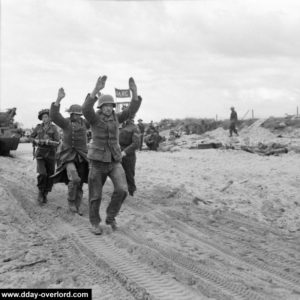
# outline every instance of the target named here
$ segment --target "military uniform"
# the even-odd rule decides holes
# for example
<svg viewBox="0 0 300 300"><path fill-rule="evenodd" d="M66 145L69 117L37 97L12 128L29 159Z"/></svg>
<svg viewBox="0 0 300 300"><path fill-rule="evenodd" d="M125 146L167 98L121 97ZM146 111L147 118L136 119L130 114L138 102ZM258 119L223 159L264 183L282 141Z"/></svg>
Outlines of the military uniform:
<svg viewBox="0 0 300 300"><path fill-rule="evenodd" d="M137 125L139 129L140 135L140 143L139 150L142 150L144 139L145 127L143 123L141 122L140 124L140 121Z"/></svg>
<svg viewBox="0 0 300 300"><path fill-rule="evenodd" d="M132 100L128 108L117 114L114 112L109 116L104 115L101 110L95 112L93 107L98 98L92 98L88 95L82 107L83 114L91 126L93 140L89 143L88 158L90 160L89 183L89 215L90 221L93 226L98 226L101 221L99 210L101 202L103 185L108 177L112 180L114 187L114 191L112 195L110 204L107 208L107 213L106 224L115 224L115 218L119 211L123 202L127 195L127 186L125 173L121 163L122 159L121 150L119 144L119 123L122 123L136 113L140 106L142 100ZM108 95L102 95L98 101L108 99L108 103L114 103L112 97Z"/></svg>
<svg viewBox="0 0 300 300"><path fill-rule="evenodd" d="M70 208L75 206L78 213L82 199L83 193L82 189L83 183L87 183L88 175L87 143L87 123L82 117L77 121L72 121L71 118L65 118L59 113L60 106L52 103L50 111L50 116L54 123L58 125L63 130L63 139L62 144L57 153L57 170L53 177L54 183L63 182L68 185L68 200Z"/></svg>
<svg viewBox="0 0 300 300"><path fill-rule="evenodd" d="M30 136L33 141L33 145L38 147L37 148L34 154L37 161L37 174L38 172L37 181L37 186L39 190L39 196L38 201L45 203L47 200L46 195L52 190L53 182L50 176L54 174L55 168L55 161L56 145L50 145L49 141L59 142L59 134L56 126L50 122L46 123L42 123L37 125Z"/></svg>
<svg viewBox="0 0 300 300"><path fill-rule="evenodd" d="M230 116L230 129L229 127L230 136L232 136L233 131L237 136L238 134L236 127L236 126L238 119L236 111L233 108Z"/></svg>
<svg viewBox="0 0 300 300"><path fill-rule="evenodd" d="M128 192L132 197L136 190L135 179L136 151L139 147L140 141L140 133L138 127L135 125L133 120L128 120L120 130L119 139L121 150L127 154L122 158L122 165L124 169L126 177L128 188Z"/></svg>

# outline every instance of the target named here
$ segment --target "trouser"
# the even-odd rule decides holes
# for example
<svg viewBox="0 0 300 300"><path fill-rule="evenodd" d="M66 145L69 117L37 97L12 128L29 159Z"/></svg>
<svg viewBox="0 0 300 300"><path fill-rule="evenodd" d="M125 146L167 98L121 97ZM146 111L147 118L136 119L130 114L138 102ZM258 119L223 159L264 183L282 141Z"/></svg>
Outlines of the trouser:
<svg viewBox="0 0 300 300"><path fill-rule="evenodd" d="M230 122L230 129L229 127L230 136L232 136L233 131L237 136L238 134L236 127L236 122Z"/></svg>
<svg viewBox="0 0 300 300"><path fill-rule="evenodd" d="M108 176L111 179L114 186L114 190L109 204L106 211L107 215L107 221L112 222L120 211L121 206L127 195L127 186L125 173L121 163L117 162L109 163L100 162L100 161L91 160L89 167L90 168L88 180L89 194L89 217L91 225L98 225L101 221L99 212L102 196L102 192L103 186Z"/></svg>
<svg viewBox="0 0 300 300"><path fill-rule="evenodd" d="M53 180L49 177L54 174L55 168L55 159L43 158L37 158L37 174L38 172L37 181L37 186L38 188L43 194L51 191L53 186Z"/></svg>
<svg viewBox="0 0 300 300"><path fill-rule="evenodd" d="M135 171L136 159L136 155L135 153L133 154L127 155L122 158L122 165L125 172L127 184L128 186L128 191L130 195L134 195L132 194L136 191L135 178Z"/></svg>
<svg viewBox="0 0 300 300"><path fill-rule="evenodd" d="M80 207L83 195L83 189L82 191L83 182L78 174L78 171L74 162L70 162L66 164L66 168L67 174L69 180L68 187L68 200L70 204L74 204L77 208Z"/></svg>
<svg viewBox="0 0 300 300"><path fill-rule="evenodd" d="M144 134L140 134L140 141L139 150L142 150L144 138Z"/></svg>

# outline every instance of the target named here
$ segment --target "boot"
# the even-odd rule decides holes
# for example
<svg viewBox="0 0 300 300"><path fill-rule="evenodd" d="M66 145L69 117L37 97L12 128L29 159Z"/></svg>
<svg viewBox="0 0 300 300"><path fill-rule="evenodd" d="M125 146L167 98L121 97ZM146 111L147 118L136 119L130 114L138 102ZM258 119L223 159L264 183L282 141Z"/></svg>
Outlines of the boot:
<svg viewBox="0 0 300 300"><path fill-rule="evenodd" d="M72 213L77 213L77 208L74 202L75 201L68 201L69 209Z"/></svg>
<svg viewBox="0 0 300 300"><path fill-rule="evenodd" d="M83 194L82 187L80 186L78 186L76 196L76 204L75 204L77 209L77 213L82 216L83 215L82 211L80 207L82 200Z"/></svg>
<svg viewBox="0 0 300 300"><path fill-rule="evenodd" d="M97 235L101 235L103 232L103 231L99 224L95 225L92 225L92 226L91 230L93 234Z"/></svg>
<svg viewBox="0 0 300 300"><path fill-rule="evenodd" d="M106 224L111 226L111 227L113 231L117 230L117 224L115 218L106 218Z"/></svg>
<svg viewBox="0 0 300 300"><path fill-rule="evenodd" d="M43 203L47 203L48 200L47 197L48 192L46 190L43 194Z"/></svg>
<svg viewBox="0 0 300 300"><path fill-rule="evenodd" d="M39 191L37 199L37 202L40 204L42 204L44 200L43 192L40 190Z"/></svg>
<svg viewBox="0 0 300 300"><path fill-rule="evenodd" d="M78 215L82 216L83 214L83 213L80 207L78 206L76 207Z"/></svg>

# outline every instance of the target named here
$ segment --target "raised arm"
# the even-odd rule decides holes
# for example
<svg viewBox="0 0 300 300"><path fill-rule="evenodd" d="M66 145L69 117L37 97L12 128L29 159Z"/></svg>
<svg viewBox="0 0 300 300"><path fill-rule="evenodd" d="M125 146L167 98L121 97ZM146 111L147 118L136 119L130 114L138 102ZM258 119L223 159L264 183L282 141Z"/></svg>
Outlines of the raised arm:
<svg viewBox="0 0 300 300"><path fill-rule="evenodd" d="M133 78L131 77L129 80L129 87L132 93L132 99L128 108L117 114L117 116L119 123L122 123L131 117L135 115L139 108L141 104L142 99L137 93L137 87Z"/></svg>
<svg viewBox="0 0 300 300"><path fill-rule="evenodd" d="M94 123L96 118L96 114L94 109L93 107L97 100L97 96L101 90L105 87L106 79L107 81L107 76L104 75L104 76L98 78L97 82L95 87L91 93L87 95L85 101L82 106L82 111L85 118L88 122L88 123L92 124Z"/></svg>
<svg viewBox="0 0 300 300"><path fill-rule="evenodd" d="M68 122L61 114L59 110L60 110L60 104L61 100L65 97L65 93L63 88L60 88L58 92L57 100L51 104L50 113L50 117L53 122L61 128L63 129L67 127L68 126Z"/></svg>

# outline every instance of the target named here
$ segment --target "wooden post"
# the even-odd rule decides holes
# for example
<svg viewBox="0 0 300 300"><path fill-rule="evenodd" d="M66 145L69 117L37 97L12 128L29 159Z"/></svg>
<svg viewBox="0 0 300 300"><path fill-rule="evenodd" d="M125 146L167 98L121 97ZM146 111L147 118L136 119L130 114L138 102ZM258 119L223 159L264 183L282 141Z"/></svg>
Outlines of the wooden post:
<svg viewBox="0 0 300 300"><path fill-rule="evenodd" d="M252 108L252 119L254 119L254 110Z"/></svg>

